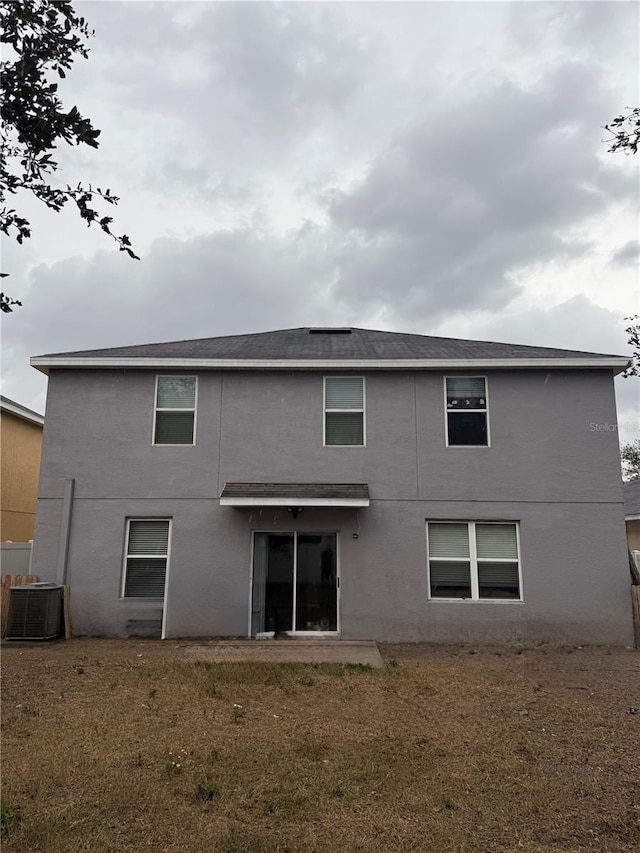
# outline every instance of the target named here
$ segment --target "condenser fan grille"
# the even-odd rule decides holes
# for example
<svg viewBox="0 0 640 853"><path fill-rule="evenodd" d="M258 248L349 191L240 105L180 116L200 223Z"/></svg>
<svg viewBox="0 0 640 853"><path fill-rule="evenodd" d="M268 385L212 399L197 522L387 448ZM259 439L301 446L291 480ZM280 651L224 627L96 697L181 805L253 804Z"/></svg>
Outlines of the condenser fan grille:
<svg viewBox="0 0 640 853"><path fill-rule="evenodd" d="M6 639L22 639L43 640L52 639L60 635L63 592L63 586L53 586L45 588L36 588L26 585L19 587L12 587L9 608Z"/></svg>

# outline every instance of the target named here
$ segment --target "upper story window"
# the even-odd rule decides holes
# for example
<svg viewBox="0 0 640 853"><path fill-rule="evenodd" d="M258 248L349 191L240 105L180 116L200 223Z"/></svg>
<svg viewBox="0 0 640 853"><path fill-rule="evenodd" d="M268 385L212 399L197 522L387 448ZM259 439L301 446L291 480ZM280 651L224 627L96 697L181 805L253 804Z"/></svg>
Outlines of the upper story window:
<svg viewBox="0 0 640 853"><path fill-rule="evenodd" d="M430 598L481 600L479 599L521 599L518 527L517 522L428 522L427 527Z"/></svg>
<svg viewBox="0 0 640 853"><path fill-rule="evenodd" d="M488 446L489 442L486 377L445 377L447 446Z"/></svg>
<svg viewBox="0 0 640 853"><path fill-rule="evenodd" d="M195 441L195 424L197 381L195 376L158 376L156 386L156 397L154 431L154 445L193 445Z"/></svg>
<svg viewBox="0 0 640 853"><path fill-rule="evenodd" d="M365 428L364 377L325 377L324 384L324 446L365 446Z"/></svg>

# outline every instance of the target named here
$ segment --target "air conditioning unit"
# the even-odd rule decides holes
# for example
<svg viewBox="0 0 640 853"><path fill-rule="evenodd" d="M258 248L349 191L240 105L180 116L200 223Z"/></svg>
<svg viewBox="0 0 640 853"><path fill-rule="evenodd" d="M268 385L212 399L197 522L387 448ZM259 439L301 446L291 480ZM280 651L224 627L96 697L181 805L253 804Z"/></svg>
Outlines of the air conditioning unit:
<svg viewBox="0 0 640 853"><path fill-rule="evenodd" d="M6 640L47 640L56 638L61 634L62 628L63 596L63 585L37 583L11 587L6 636Z"/></svg>

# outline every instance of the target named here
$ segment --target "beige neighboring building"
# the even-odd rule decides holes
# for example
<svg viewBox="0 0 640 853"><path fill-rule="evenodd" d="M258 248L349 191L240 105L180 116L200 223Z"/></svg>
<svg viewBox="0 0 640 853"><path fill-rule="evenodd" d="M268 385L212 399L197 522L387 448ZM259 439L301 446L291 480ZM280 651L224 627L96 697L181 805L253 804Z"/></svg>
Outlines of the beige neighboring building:
<svg viewBox="0 0 640 853"><path fill-rule="evenodd" d="M26 542L33 539L35 522L44 417L33 411L5 397L0 396L0 541Z"/></svg>
<svg viewBox="0 0 640 853"><path fill-rule="evenodd" d="M630 551L640 551L640 476L624 483L623 484L623 489L625 509L625 517L628 547Z"/></svg>

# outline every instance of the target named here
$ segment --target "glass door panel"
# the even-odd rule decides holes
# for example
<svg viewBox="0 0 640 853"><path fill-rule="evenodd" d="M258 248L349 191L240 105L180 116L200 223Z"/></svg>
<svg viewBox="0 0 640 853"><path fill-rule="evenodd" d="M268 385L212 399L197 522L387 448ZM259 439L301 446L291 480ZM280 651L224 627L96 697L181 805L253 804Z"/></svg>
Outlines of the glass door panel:
<svg viewBox="0 0 640 853"><path fill-rule="evenodd" d="M294 631L337 631L337 573L336 534L316 534L298 533L297 538L296 558L295 613Z"/></svg>
<svg viewBox="0 0 640 853"><path fill-rule="evenodd" d="M254 539L253 581L252 600L252 635L267 632L283 633L293 629L294 556L294 534L278 534L256 533Z"/></svg>

